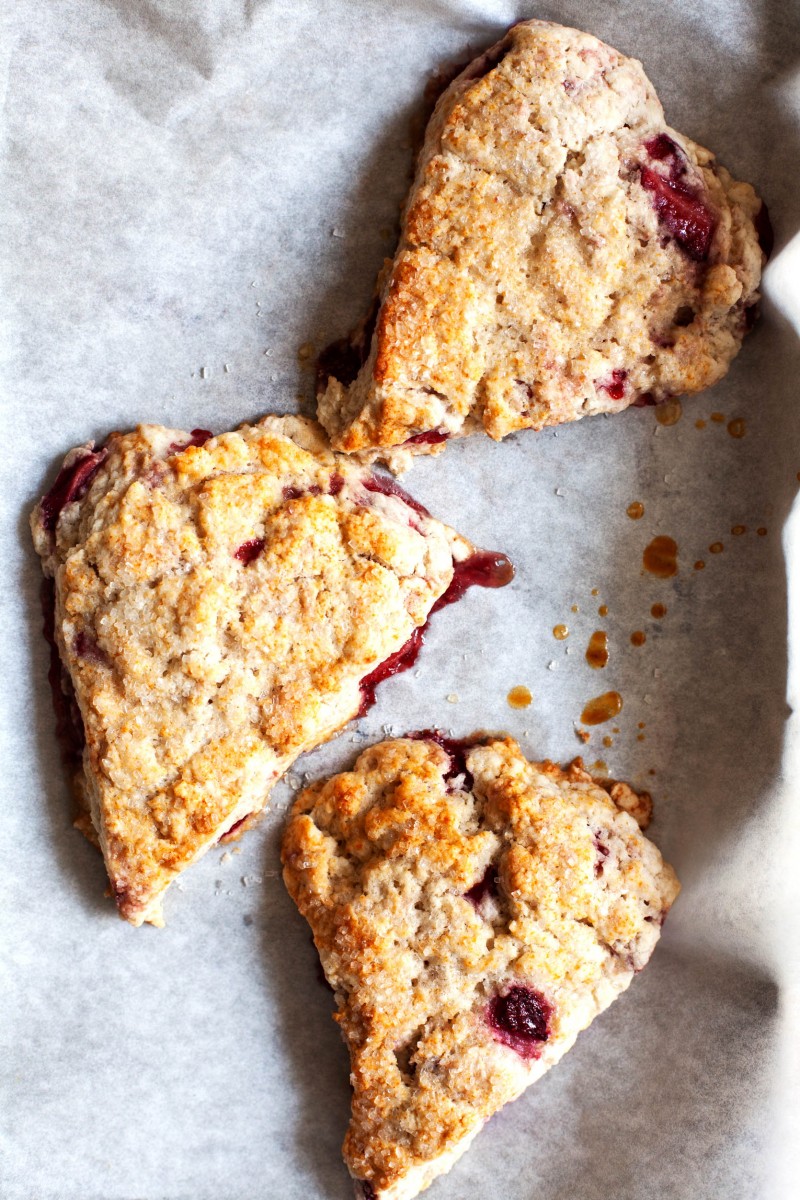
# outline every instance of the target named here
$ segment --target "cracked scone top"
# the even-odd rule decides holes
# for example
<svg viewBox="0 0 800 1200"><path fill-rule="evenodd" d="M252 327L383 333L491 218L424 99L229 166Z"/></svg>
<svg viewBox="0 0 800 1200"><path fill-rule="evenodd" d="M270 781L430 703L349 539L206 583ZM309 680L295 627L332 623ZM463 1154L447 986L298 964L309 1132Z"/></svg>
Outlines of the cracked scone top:
<svg viewBox="0 0 800 1200"><path fill-rule="evenodd" d="M529 763L511 738L455 743L430 733L381 743L362 753L353 770L307 788L295 802L283 841L284 878L290 893L308 922L338 1006L337 1020L350 1052L353 1099L343 1154L362 1200L409 1200L453 1164L489 1117L557 1062L584 1028L623 991L648 960L679 887L674 873L636 823L649 817L649 800L622 784L600 786L576 763L564 771L550 763Z"/></svg>
<svg viewBox="0 0 800 1200"><path fill-rule="evenodd" d="M355 452L404 447L381 456L401 467L408 453L436 452L447 438L483 429L496 440L518 429L547 426L704 389L724 376L752 319L763 259L756 223L767 237L767 216L750 184L735 181L710 152L666 126L662 107L640 65L588 34L539 21L516 24L500 42L457 77L440 99L429 125L403 218L399 248L379 281L377 317L360 327L348 347L320 360L318 412L335 448Z"/></svg>
<svg viewBox="0 0 800 1200"><path fill-rule="evenodd" d="M376 682L414 659L429 612L458 595L488 561L505 567L489 583L507 582L511 567L502 556L481 555L393 484L330 452L317 424L297 417L271 417L217 437L150 426L110 437L104 448L80 447L69 454L57 482L32 515L33 538L55 592L50 638L61 659L50 670L64 725L72 725L76 791L84 810L77 823L103 850L114 895L122 915L135 924L160 921L161 896L171 880L203 852L263 807L270 789L299 753L327 739L371 701Z"/></svg>

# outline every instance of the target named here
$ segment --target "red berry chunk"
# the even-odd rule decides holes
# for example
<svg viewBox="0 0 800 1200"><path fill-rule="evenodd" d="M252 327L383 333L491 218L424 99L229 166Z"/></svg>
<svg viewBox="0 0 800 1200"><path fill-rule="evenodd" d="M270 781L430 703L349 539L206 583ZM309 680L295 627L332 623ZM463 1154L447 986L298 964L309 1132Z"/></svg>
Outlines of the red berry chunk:
<svg viewBox="0 0 800 1200"><path fill-rule="evenodd" d="M234 557L245 565L247 565L253 561L260 555L264 548L265 542L265 538L253 538L240 545L234 553Z"/></svg>
<svg viewBox="0 0 800 1200"><path fill-rule="evenodd" d="M510 1047L522 1057L528 1059L539 1057L542 1046L550 1036L549 1019L553 1011L552 1007L541 993L522 985L513 985L505 994L495 996L488 1006L487 1019L496 1039Z"/></svg>
<svg viewBox="0 0 800 1200"><path fill-rule="evenodd" d="M445 432L434 430L435 431L422 432L412 436L405 441L404 445L423 444L437 444L442 443L447 440L449 435Z"/></svg>
<svg viewBox="0 0 800 1200"><path fill-rule="evenodd" d="M107 456L107 449L102 449L95 452L87 451L85 455L61 470L53 486L41 502L42 521L45 529L50 532L54 530L61 512L66 505L81 498L87 491L92 480Z"/></svg>
<svg viewBox="0 0 800 1200"><path fill-rule="evenodd" d="M498 872L496 866L490 865L482 878L465 893L465 898L471 902L477 910L486 898L498 896Z"/></svg>
<svg viewBox="0 0 800 1200"><path fill-rule="evenodd" d="M429 511L411 496L391 478L386 475L373 474L362 481L363 485L368 491L388 496L394 496L404 501L409 507L422 516L430 516Z"/></svg>
<svg viewBox="0 0 800 1200"><path fill-rule="evenodd" d="M601 389L606 391L613 400L621 400L624 398L625 386L625 382L627 378L627 371L623 369L613 369L610 381L598 385Z"/></svg>
<svg viewBox="0 0 800 1200"><path fill-rule="evenodd" d="M454 739L448 737L438 729L428 729L407 734L410 739L432 741L445 751L449 756L451 765L445 775L445 779L451 779L460 775L464 775L464 785L469 791L473 784L473 779L466 767L466 750L477 744L471 739Z"/></svg>
<svg viewBox="0 0 800 1200"><path fill-rule="evenodd" d="M685 252L696 261L703 261L707 259L717 223L717 217L701 198L682 181L674 176L668 178L646 166L642 166L640 172L641 185L650 193L659 220Z"/></svg>
<svg viewBox="0 0 800 1200"><path fill-rule="evenodd" d="M182 443L171 443L167 450L169 454L177 453L187 449L192 446L199 447L205 444L213 435L211 431L197 428L191 431L189 440Z"/></svg>
<svg viewBox="0 0 800 1200"><path fill-rule="evenodd" d="M375 688L385 679L409 669L415 662L424 643L425 625L415 629L408 641L361 680L360 686L363 700L357 716L363 716L376 701Z"/></svg>

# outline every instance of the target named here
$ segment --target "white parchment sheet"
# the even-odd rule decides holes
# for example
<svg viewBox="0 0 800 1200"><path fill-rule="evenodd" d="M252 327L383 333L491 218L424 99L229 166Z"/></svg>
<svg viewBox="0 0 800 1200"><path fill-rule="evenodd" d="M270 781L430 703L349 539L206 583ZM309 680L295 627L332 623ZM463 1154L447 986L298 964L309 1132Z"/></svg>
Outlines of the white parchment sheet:
<svg viewBox="0 0 800 1200"><path fill-rule="evenodd" d="M653 791L657 813L651 831L685 886L651 965L543 1081L491 1122L459 1165L430 1191L431 1200L776 1200L800 1195L798 1053L800 861L800 519L796 502L800 464L800 243L785 249L800 228L800 8L796 2L714 0L697 3L307 2L255 0L15 0L5 6L2 51L3 490L2 695L3 700L0 1035L0 1196L8 1200L343 1200L352 1192L338 1153L348 1114L348 1067L307 930L282 888L276 850L290 787L275 791L272 815L232 853L212 852L168 894L165 930L127 927L105 899L102 861L70 826L71 808L54 737L38 605L39 571L27 530L27 513L70 446L144 420L217 430L310 400L313 380L297 349L343 334L363 310L383 255L390 252L411 158L409 127L432 70L487 46L515 18L538 15L586 28L643 61L674 126L707 145L766 197L778 235L762 321L722 385L686 403L680 422L663 428L647 408L497 444L476 437L416 466L403 482L437 515L516 561L517 581L503 592L476 591L435 617L418 669L385 684L370 715L297 767L311 777L349 763L364 739L440 724L461 736L478 727L510 730L531 754L567 762L575 753ZM612 688L623 694L623 712L581 746L574 728L586 699ZM658 533L678 541L679 575L666 581L641 572L642 548ZM611 660L593 672L583 656L593 630L608 631ZM529 709L509 708L507 690L522 683L534 694ZM742 418L746 436L730 437L728 422ZM641 521L625 515L631 501L645 505Z"/></svg>

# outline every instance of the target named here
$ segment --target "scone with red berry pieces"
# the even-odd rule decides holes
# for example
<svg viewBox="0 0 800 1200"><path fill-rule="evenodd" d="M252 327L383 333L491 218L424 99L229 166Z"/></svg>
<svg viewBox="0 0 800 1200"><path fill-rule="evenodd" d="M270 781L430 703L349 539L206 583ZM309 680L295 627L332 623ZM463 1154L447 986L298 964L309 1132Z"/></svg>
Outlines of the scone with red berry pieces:
<svg viewBox="0 0 800 1200"><path fill-rule="evenodd" d="M298 755L327 739L372 702L377 682L414 662L431 611L459 597L470 583L499 587L514 573L505 556L480 553L389 480L331 452L318 425L298 417L270 417L221 436L149 426L71 451L53 488L32 514L33 537L49 584L46 623L53 654L50 676L82 809L78 824L102 849L119 912L133 924L160 923L162 894L176 876L215 843L236 833L262 809L270 790Z"/></svg>
<svg viewBox="0 0 800 1200"><path fill-rule="evenodd" d="M456 743L432 731L376 745L361 754L353 770L312 785L297 798L285 832L282 855L287 888L311 927L325 973L336 995L337 1019L351 1056L352 1112L343 1154L361 1200L410 1200L457 1160L489 1118L543 1075L648 962L679 886L674 873L636 823L649 820L650 800L623 784L598 783L576 761L567 769L527 760L511 738L488 737Z"/></svg>
<svg viewBox="0 0 800 1200"><path fill-rule="evenodd" d="M382 272L374 314L350 339L319 360L318 413L337 450L377 454L400 470L412 454L440 451L446 439L484 429L492 438L667 399L711 386L725 374L754 316L762 267L770 235L766 210L750 185L735 180L710 152L667 126L661 105L641 65L588 34L535 19L515 25L501 41L460 74L442 95L431 118L402 221L399 248Z"/></svg>

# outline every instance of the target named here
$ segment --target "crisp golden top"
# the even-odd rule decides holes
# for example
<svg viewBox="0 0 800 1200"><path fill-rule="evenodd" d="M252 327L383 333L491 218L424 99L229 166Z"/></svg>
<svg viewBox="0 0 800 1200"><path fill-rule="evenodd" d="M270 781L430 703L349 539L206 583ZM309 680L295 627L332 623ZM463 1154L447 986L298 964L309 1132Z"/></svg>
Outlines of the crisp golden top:
<svg viewBox="0 0 800 1200"><path fill-rule="evenodd" d="M396 257L382 272L377 323L368 356L355 381L330 378L320 394L319 415L337 449L362 452L404 446L387 456L400 468L409 453L437 452L441 443L405 442L427 432L453 437L482 428L495 439L521 428L539 428L603 411L619 411L644 396L646 404L708 387L723 376L740 346L757 293L763 259L753 221L762 204L749 185L734 181L708 151L667 127L660 103L640 64L585 33L538 21L517 24L501 42L459 76L442 96L431 120L406 208Z"/></svg>
<svg viewBox="0 0 800 1200"><path fill-rule="evenodd" d="M84 789L121 912L135 923L159 919L159 897L171 879L232 826L262 807L270 788L299 753L323 741L355 715L361 703L360 680L407 641L453 578L453 561L470 555L470 543L397 497L369 490L370 473L330 453L315 423L296 417L271 418L195 445L188 433L151 426L110 437L84 495L54 514L52 498L44 500L32 517L35 542L56 588L56 640L63 664L72 680L85 731ZM67 464L89 462L90 447L70 454Z"/></svg>
<svg viewBox="0 0 800 1200"><path fill-rule="evenodd" d="M550 1067L646 963L658 939L663 919L679 889L674 875L626 809L647 815L650 802L620 783L607 790L575 763L565 772L550 763L529 763L513 740L490 738L463 751L449 751L434 741L403 739L380 743L361 754L353 771L310 786L296 801L283 843L284 876L288 889L311 926L325 973L336 993L339 1023L352 1057L353 1108L343 1153L351 1173L387 1200L413 1196L450 1165L487 1118ZM493 1025L493 1005L528 992L535 997L548 1033L539 1043L517 1043Z"/></svg>

